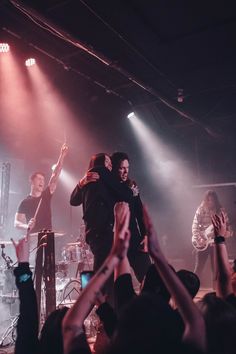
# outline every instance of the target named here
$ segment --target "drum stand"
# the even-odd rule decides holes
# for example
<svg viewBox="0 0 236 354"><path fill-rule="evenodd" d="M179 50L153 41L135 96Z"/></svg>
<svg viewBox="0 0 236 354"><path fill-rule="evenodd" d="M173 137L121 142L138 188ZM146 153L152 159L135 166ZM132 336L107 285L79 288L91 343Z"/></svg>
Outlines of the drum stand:
<svg viewBox="0 0 236 354"><path fill-rule="evenodd" d="M39 319L40 321L41 307L41 297L42 277L44 278L45 290L45 305L46 311L45 315L46 319L50 313L56 309L56 300L55 277L55 251L54 232L46 230L38 233L38 249L36 258L35 277L35 283L36 293L38 304ZM41 247L43 240L45 247ZM43 263L43 252L44 254L44 266Z"/></svg>
<svg viewBox="0 0 236 354"><path fill-rule="evenodd" d="M0 341L0 347L2 347L15 343L16 337L15 331L19 315L17 315L12 318L11 323L7 328L3 334ZM3 244L1 244L1 250L2 248L1 254L6 264L8 270L14 267L10 265L13 263L13 262L10 257L6 255L4 251L5 245ZM4 342L8 337L9 341L8 343L4 345Z"/></svg>
<svg viewBox="0 0 236 354"><path fill-rule="evenodd" d="M0 343L0 347L3 347L12 344L14 344L16 339L16 335L15 331L17 324L17 320L18 322L19 315L16 315L11 321L11 323L8 328L7 328L2 336ZM8 338L9 338L9 342L5 345L4 346L4 341Z"/></svg>

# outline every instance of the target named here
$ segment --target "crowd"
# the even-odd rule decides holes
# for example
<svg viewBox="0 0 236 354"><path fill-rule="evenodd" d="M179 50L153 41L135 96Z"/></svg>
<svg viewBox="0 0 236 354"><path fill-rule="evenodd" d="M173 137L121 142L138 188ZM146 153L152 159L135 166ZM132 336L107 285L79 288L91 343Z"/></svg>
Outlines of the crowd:
<svg viewBox="0 0 236 354"><path fill-rule="evenodd" d="M124 202L115 203L114 213L115 223L113 245L107 257L71 308L65 308L57 310L48 317L39 335L38 323L37 302L29 264L29 241L27 237L14 244L18 261L18 266L14 272L19 293L20 303L20 313L17 326L17 337L15 347L15 354L68 354L91 353L85 332L84 323L92 308L97 305L97 311L108 339L101 352L109 354L145 353L188 353L231 354L235 353L234 334L236 330L236 312L235 281L230 269L224 237L226 226L224 214L212 216L212 221L215 235L213 248L215 265L215 280L216 292L208 293L198 302L193 301L200 285L198 277L194 273L184 270L176 272L166 259L161 249L156 231L146 210L143 211L145 225L147 233L148 252L152 261L138 295L134 290L131 276L129 260L127 256L130 240L130 211L128 203ZM114 307L105 301L101 294L105 284L112 274L114 274L114 295L115 303Z"/></svg>

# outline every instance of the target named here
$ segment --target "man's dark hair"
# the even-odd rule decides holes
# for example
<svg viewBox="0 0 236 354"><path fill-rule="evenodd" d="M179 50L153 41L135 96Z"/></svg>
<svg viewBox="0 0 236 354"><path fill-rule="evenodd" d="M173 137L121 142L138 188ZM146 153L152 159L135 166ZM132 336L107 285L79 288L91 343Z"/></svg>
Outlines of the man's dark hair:
<svg viewBox="0 0 236 354"><path fill-rule="evenodd" d="M133 298L120 313L115 335L111 339L110 347L107 352L110 354L128 354L133 353L140 354L171 353L183 353L181 341L183 334L179 319L176 315L174 311L166 301L159 295L151 293L144 293L139 296Z"/></svg>
<svg viewBox="0 0 236 354"><path fill-rule="evenodd" d="M128 160L129 162L129 158L127 154L123 152L117 152L113 153L110 157L112 162L112 170L116 172L119 168L121 162L125 160Z"/></svg>
<svg viewBox="0 0 236 354"><path fill-rule="evenodd" d="M236 321L236 310L234 305L218 297L215 292L211 292L204 295L204 297L198 302L198 306L204 318L206 326L206 330L208 346L208 350L207 353L212 354L235 353L235 343Z"/></svg>
<svg viewBox="0 0 236 354"><path fill-rule="evenodd" d="M39 175L40 175L44 177L45 179L45 174L44 173L40 171L38 171L34 172L31 176L30 174L29 181L32 182L38 174Z"/></svg>
<svg viewBox="0 0 236 354"><path fill-rule="evenodd" d="M184 269L180 269L182 270L177 271L177 275L188 291L192 298L194 298L199 290L200 286L200 281L198 276L194 273L190 271Z"/></svg>
<svg viewBox="0 0 236 354"><path fill-rule="evenodd" d="M46 320L42 328L39 342L40 348L40 354L63 354L63 344L62 327L62 323L63 319L69 308L68 307L64 307L51 312L50 314Z"/></svg>
<svg viewBox="0 0 236 354"><path fill-rule="evenodd" d="M171 296L165 285L159 273L154 264L151 264L148 269L148 270L144 279L143 286L141 292L144 293L154 293L159 295L166 300L167 304L169 301ZM170 265L169 265L171 269L175 272L174 268Z"/></svg>

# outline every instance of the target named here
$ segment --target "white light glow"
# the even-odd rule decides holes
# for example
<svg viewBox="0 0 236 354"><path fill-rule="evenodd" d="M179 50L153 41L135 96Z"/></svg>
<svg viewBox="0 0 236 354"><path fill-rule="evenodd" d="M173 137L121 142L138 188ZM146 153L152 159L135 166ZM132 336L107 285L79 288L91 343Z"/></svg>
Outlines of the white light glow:
<svg viewBox="0 0 236 354"><path fill-rule="evenodd" d="M28 67L32 66L36 64L36 60L34 58L30 58L25 61L25 65Z"/></svg>
<svg viewBox="0 0 236 354"><path fill-rule="evenodd" d="M189 180L190 175L189 170L187 173L184 163L176 153L174 150L172 150L168 144L163 141L161 137L136 115L130 120L134 133L139 143L146 160L148 170L149 170L152 177L158 183L156 184L165 186L168 185L175 185L175 189L180 185L184 183L187 184L187 180Z"/></svg>
<svg viewBox="0 0 236 354"><path fill-rule="evenodd" d="M71 192L71 190L73 190L75 186L78 182L78 179L73 176L67 171L63 169L61 172L60 176L60 180L63 184L66 189Z"/></svg>
<svg viewBox="0 0 236 354"><path fill-rule="evenodd" d="M135 118L135 114L136 113L132 112L128 114L127 117L129 119Z"/></svg>
<svg viewBox="0 0 236 354"><path fill-rule="evenodd" d="M10 47L9 44L5 43L0 43L0 53L6 53L10 51Z"/></svg>

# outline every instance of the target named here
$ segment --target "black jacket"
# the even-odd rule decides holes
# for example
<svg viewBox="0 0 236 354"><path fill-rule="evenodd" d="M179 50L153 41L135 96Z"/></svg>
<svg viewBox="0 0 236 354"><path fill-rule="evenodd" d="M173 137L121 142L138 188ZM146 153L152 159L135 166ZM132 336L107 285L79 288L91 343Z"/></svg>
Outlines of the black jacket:
<svg viewBox="0 0 236 354"><path fill-rule="evenodd" d="M86 230L86 238L88 233L103 232L108 227L112 227L114 222L114 206L116 202L121 201L129 202L132 196L129 190L116 181L109 170L104 167L97 167L90 170L90 171L98 173L100 177L98 181L93 183L88 184L82 188L77 185L71 195L70 202L71 206L77 206L82 204L83 210L83 218L85 222Z"/></svg>
<svg viewBox="0 0 236 354"><path fill-rule="evenodd" d="M130 230L131 234L130 249L137 249L146 232L143 221L142 203L139 195L137 196L133 196L133 192L127 184L118 181L106 167L97 167L90 170L98 173L100 177L97 182L92 182L81 188L77 185L71 195L70 202L71 206L77 206L82 204L83 208L83 216L86 228L86 240L89 234L96 232L103 232L104 229L108 227L112 227L114 223L114 207L115 203L121 201L128 202L129 204L131 214L130 219Z"/></svg>

